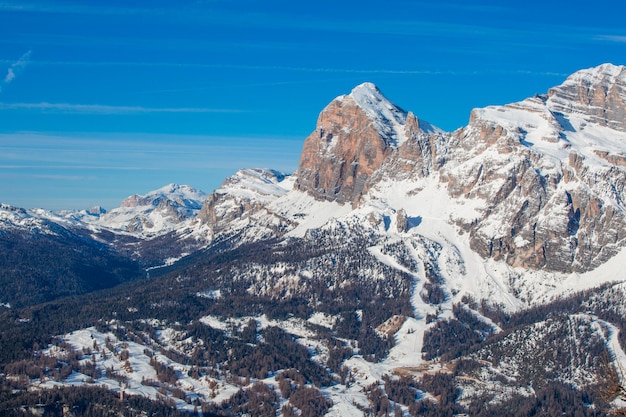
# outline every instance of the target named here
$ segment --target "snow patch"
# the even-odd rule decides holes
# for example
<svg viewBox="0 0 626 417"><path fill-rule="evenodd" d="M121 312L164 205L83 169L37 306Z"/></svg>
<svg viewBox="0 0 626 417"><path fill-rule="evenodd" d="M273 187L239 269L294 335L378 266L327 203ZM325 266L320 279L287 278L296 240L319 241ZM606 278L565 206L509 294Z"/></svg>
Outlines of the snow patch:
<svg viewBox="0 0 626 417"><path fill-rule="evenodd" d="M338 317L334 316L321 312L315 312L307 321L312 324L325 327L331 329L333 328L336 322Z"/></svg>

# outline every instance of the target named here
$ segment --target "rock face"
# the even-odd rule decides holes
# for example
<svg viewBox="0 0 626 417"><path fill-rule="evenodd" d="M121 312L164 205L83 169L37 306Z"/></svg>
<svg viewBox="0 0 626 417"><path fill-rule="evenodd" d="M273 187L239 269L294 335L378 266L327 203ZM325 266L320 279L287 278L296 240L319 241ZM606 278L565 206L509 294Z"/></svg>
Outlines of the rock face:
<svg viewBox="0 0 626 417"><path fill-rule="evenodd" d="M475 217L450 220L470 235L471 248L483 256L505 261L513 266L562 272L587 271L600 265L626 244L625 195L626 169L626 68L607 64L572 74L562 85L553 88L546 94L508 105L473 110L468 126L451 133L442 132L392 104L371 84L364 84L354 89L350 95L337 98L320 114L316 130L306 139L297 174L296 188L320 199L360 206L369 191L390 180L422 180L436 181L447 190L448 198L472 200L477 208Z"/></svg>
<svg viewBox="0 0 626 417"><path fill-rule="evenodd" d="M569 114L576 113L583 115L588 122L626 132L626 69L622 66L617 66L610 64L605 64L590 70L579 71L570 76L563 84L548 91L548 106L556 113Z"/></svg>
<svg viewBox="0 0 626 417"><path fill-rule="evenodd" d="M399 233L404 233L408 231L409 229L409 221L405 210L401 209L396 213L396 228Z"/></svg>
<svg viewBox="0 0 626 417"><path fill-rule="evenodd" d="M200 223L208 226L214 235L226 230L232 231L245 229L249 224L254 224L258 236L248 236L254 240L264 238L286 228L287 220L271 211L269 205L277 198L286 194L292 185L287 175L277 171L266 169L243 169L224 181L220 188L215 191L207 198L198 214L197 218ZM258 233L258 229L264 231Z"/></svg>
<svg viewBox="0 0 626 417"><path fill-rule="evenodd" d="M514 266L555 271L580 272L595 268L617 253L626 241L624 207L626 172L620 163L626 137L624 127L624 67L604 66L579 72L568 78L563 85L551 89L548 96L536 97L511 105L475 110L467 127L450 135L451 144L458 145L467 155L457 155L454 159L462 163L452 168L443 167L451 195L485 200L482 216L462 225L471 235L470 246L483 256L501 259Z"/></svg>
<svg viewBox="0 0 626 417"><path fill-rule="evenodd" d="M320 114L316 129L305 141L297 174L296 189L307 192L319 199L355 204L367 189L367 181L381 166L393 150L401 146L407 141L408 137L422 131L419 121L412 114L408 116L406 112L389 102L372 83L364 83L353 90L350 95L337 97ZM424 122L424 126L431 131L435 131L433 127Z"/></svg>

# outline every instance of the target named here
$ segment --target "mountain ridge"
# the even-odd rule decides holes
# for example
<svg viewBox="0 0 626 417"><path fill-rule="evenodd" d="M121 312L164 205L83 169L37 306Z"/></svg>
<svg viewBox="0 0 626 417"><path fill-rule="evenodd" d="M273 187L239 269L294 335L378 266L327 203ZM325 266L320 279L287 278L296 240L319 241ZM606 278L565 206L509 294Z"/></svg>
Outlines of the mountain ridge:
<svg viewBox="0 0 626 417"><path fill-rule="evenodd" d="M439 198L430 192L430 199L455 201L457 211L442 209L458 233L469 233L471 249L485 259L502 260L511 266L565 273L590 271L616 255L626 242L625 195L626 174L624 169L626 133L615 129L606 122L594 123L597 104L601 103L606 114L619 117L619 108L625 107L626 75L623 67L606 64L597 67L578 71L547 93L507 105L472 110L468 125L453 132L445 132L392 104L373 83L364 83L354 88L350 94L337 97L320 113L316 129L304 142L298 170L291 176L269 170L242 170L224 181L223 186L208 196L187 186L167 185L143 196L135 195L123 201L120 207L107 213L85 216L77 220L118 233L122 231L141 239L155 239L169 234L172 239L184 240L197 249L221 235L245 232L251 240L283 235L294 229L302 230L306 218L331 218L308 212L297 213L284 205L296 200L306 201L295 192L301 192L320 202L335 202L347 208L333 208L341 216L351 210L367 210L374 200L399 202L388 206L373 205L374 210L401 211L416 219L420 217L419 199L412 202L410 194L417 195L422 189L438 190ZM389 195L395 181L409 183L411 190L395 191L401 197ZM460 202L471 210L461 209Z"/></svg>
<svg viewBox="0 0 626 417"><path fill-rule="evenodd" d="M114 288L24 309L14 308L10 299L0 299L0 364L7 376L6 392L20 395L61 385L96 383L109 389L148 397L185 411L221 415L263 411L263 415L353 415L394 413L398 415L529 415L531 410L548 415L595 415L623 403L604 403L597 393L613 375L610 370L626 366L625 286L622 269L626 260L623 192L625 169L619 159L626 146L626 133L596 112L599 102L612 117L619 114L622 67L604 66L578 73L553 91L514 103L473 110L468 126L446 133L394 105L372 84L363 84L332 102L321 112L315 131L305 140L299 169L291 175L269 169L240 169L205 199L198 213L149 234L145 229L107 226L86 222L42 211L2 207L0 217L6 227L22 227L25 249L38 234L27 227L40 225L41 234L64 231L142 262L146 278ZM168 218L168 211L158 210L164 200L171 209L176 199L161 199L158 192L129 198L126 209L150 208L150 214ZM11 245L10 229L0 229L0 243Z"/></svg>

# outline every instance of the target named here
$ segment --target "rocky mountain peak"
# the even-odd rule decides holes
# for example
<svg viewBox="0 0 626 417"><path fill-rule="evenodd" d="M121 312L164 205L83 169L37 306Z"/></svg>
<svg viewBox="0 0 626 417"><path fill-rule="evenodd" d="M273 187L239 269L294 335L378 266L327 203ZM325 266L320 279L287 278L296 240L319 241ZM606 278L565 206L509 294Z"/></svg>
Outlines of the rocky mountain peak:
<svg viewBox="0 0 626 417"><path fill-rule="evenodd" d="M554 112L559 113L577 115L584 118L589 122L612 128L626 133L626 67L609 64L604 64L596 67L579 71L568 77L564 83L549 90L547 106Z"/></svg>
<svg viewBox="0 0 626 417"><path fill-rule="evenodd" d="M273 201L286 194L292 189L293 181L289 175L275 170L265 169L242 169L224 181L219 189L215 190L205 201L202 208L196 217L202 225L208 225L211 233L219 233L225 230L242 230L253 224L265 230L261 235L266 236L286 227L282 218L274 214L269 206Z"/></svg>
<svg viewBox="0 0 626 417"><path fill-rule="evenodd" d="M453 198L468 198L483 205L479 216L458 222L470 232L470 247L483 256L501 259L514 266L555 271L585 271L595 268L616 254L626 243L624 207L625 196L623 185L626 181L624 146L626 139L626 82L624 67L607 64L580 71L567 78L562 84L549 90L548 95L540 95L515 103L474 110L468 126L452 134L446 146L449 160L454 160L454 164L447 164L440 172Z"/></svg>
<svg viewBox="0 0 626 417"><path fill-rule="evenodd" d="M128 197L122 201L120 207L101 215L95 223L109 228L126 230L132 233L156 235L170 231L177 224L194 217L201 208L208 194L187 185L169 184L158 189L142 195L136 194Z"/></svg>
<svg viewBox="0 0 626 417"><path fill-rule="evenodd" d="M181 206L187 206L190 208L200 208L202 202L206 197L205 193L187 185L181 185L172 183L150 192L143 195L136 194L128 197L122 201L120 206L123 208L130 208L142 206L159 206L163 200L169 200Z"/></svg>
<svg viewBox="0 0 626 417"><path fill-rule="evenodd" d="M564 84L571 83L569 82L578 83L599 84L603 84L607 85L619 83L623 84L626 79L626 67L609 63L607 63L594 67L580 70L567 77L567 79Z"/></svg>
<svg viewBox="0 0 626 417"><path fill-rule="evenodd" d="M356 104L365 114L377 129L381 132L381 136L387 146L393 147L397 147L403 144L407 139L404 127L406 121L407 113L387 99L373 83L367 82L356 86L348 96L339 97L340 100L353 100Z"/></svg>
<svg viewBox="0 0 626 417"><path fill-rule="evenodd" d="M353 89L350 94L337 97L320 113L315 131L305 140L297 175L295 188L313 195L316 199L355 204L366 189L368 179L382 164L389 154L420 132L434 132L438 129L406 112L389 101L373 83L363 83Z"/></svg>
<svg viewBox="0 0 626 417"><path fill-rule="evenodd" d="M623 206L626 157L623 146L626 136L626 72L624 67L607 64L577 72L547 93L503 106L493 106L474 110L468 126L451 133L443 132L389 102L375 85L367 83L358 86L349 94L334 99L320 114L316 130L306 139L294 187L319 199L357 205L364 201L362 197L374 189L381 195L379 200L388 198L383 190L393 181L422 181L416 192L427 183L445 184L446 198L467 199L478 208L469 217L461 219L458 213L450 213L456 225L469 232L471 248L482 256L504 261L513 266L556 271L586 271L594 268L614 255L625 243Z"/></svg>

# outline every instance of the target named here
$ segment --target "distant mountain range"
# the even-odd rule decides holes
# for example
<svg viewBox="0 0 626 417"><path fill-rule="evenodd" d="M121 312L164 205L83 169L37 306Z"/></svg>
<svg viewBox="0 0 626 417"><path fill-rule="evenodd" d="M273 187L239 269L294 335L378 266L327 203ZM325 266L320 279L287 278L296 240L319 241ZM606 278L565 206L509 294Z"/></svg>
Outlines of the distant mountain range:
<svg viewBox="0 0 626 417"><path fill-rule="evenodd" d="M521 415L530 406L550 414L557 403L568 413L604 412L611 407L593 394L611 367L626 367L626 276L622 270L626 260L626 67L606 64L571 74L563 84L521 102L472 110L468 125L453 132L444 131L393 104L371 83L360 84L350 94L337 97L320 114L315 131L305 140L298 170L291 175L268 169L242 169L209 195L188 186L171 184L147 194L127 197L118 209L51 212L0 206L1 278L7 289L0 297L7 314L18 315L16 307L44 308L38 304L54 300L67 308L72 302L59 297L88 294L103 311L100 320L89 309L73 330L90 326L89 338L68 334L62 337L75 348L85 350L93 340L132 340L131 360L94 357L92 366L114 370L93 380L116 390L117 378L126 380L129 391L153 398L178 398L173 405L189 411L199 407L209 414L250 412L255 395L271 405L268 414L341 415L394 412L398 415ZM161 378L164 372L143 349L161 352L161 364L176 371L177 378ZM5 356L5 373L17 367ZM250 364L234 351L258 360ZM116 289L90 293L130 281ZM77 368L72 381L86 373ZM298 396L316 398L307 403ZM44 353L55 358L54 348Z"/></svg>

